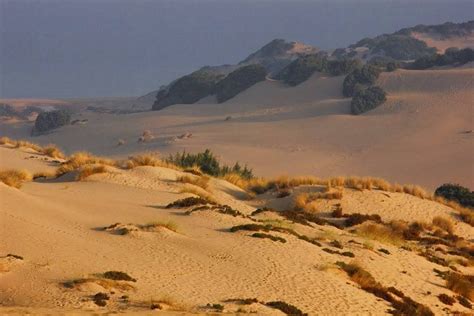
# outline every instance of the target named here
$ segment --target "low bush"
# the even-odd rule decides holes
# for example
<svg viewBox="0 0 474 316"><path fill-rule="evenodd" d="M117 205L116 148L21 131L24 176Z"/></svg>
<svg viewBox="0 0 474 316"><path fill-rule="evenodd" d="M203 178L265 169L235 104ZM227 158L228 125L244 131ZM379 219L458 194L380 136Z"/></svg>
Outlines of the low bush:
<svg viewBox="0 0 474 316"><path fill-rule="evenodd" d="M361 114L376 108L382 104L386 101L386 94L383 89L377 86L373 86L366 89L356 92L352 100L351 105L351 112L356 115Z"/></svg>
<svg viewBox="0 0 474 316"><path fill-rule="evenodd" d="M262 66L257 64L253 64L241 67L236 70L232 72L223 79L216 84L215 91L216 96L218 103L224 102L232 98L241 92L249 88L260 81L264 81L266 77L267 73L266 69Z"/></svg>
<svg viewBox="0 0 474 316"><path fill-rule="evenodd" d="M447 183L442 185L436 189L434 195L439 196L451 201L454 201L466 207L470 207L474 208L474 191L470 191L469 189L458 184Z"/></svg>
<svg viewBox="0 0 474 316"><path fill-rule="evenodd" d="M108 271L102 274L102 276L103 278L112 280L121 281L129 281L134 282L138 281L127 274L127 273L119 271Z"/></svg>
<svg viewBox="0 0 474 316"><path fill-rule="evenodd" d="M381 72L380 68L373 65L367 65L356 69L349 73L344 80L343 85L343 95L347 97L351 97L364 88L371 86L375 83Z"/></svg>
<svg viewBox="0 0 474 316"><path fill-rule="evenodd" d="M60 127L69 124L71 119L71 116L69 112L65 110L55 110L53 111L41 112L37 117L35 123L33 131L34 134L46 132Z"/></svg>
<svg viewBox="0 0 474 316"><path fill-rule="evenodd" d="M452 306L456 301L454 298L443 293L443 294L438 295L438 299L444 304Z"/></svg>
<svg viewBox="0 0 474 316"><path fill-rule="evenodd" d="M284 243L286 243L286 241L284 238L276 236L270 235L272 234L258 233L254 233L250 236L256 238L264 238L269 239L273 241Z"/></svg>

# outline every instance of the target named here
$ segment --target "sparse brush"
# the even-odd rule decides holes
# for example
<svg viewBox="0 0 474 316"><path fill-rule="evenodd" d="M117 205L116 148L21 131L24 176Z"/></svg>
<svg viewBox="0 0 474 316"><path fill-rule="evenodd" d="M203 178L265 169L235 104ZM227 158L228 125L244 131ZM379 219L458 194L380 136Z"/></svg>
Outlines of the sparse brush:
<svg viewBox="0 0 474 316"><path fill-rule="evenodd" d="M42 152L42 148L41 146L34 143L28 142L29 141L24 141L20 140L15 142L15 148L29 148L33 150L38 152Z"/></svg>
<svg viewBox="0 0 474 316"><path fill-rule="evenodd" d="M56 171L56 176L58 177L66 173L76 170L85 165L92 165L97 164L104 165L113 166L117 163L113 160L109 159L95 156L89 153L85 152L77 152L72 155L66 162L62 163L60 167Z"/></svg>
<svg viewBox="0 0 474 316"><path fill-rule="evenodd" d="M130 157L129 159L123 162L122 163L123 167L127 169L132 169L136 167L143 166L162 167L171 169L176 170L182 170L174 164L161 160L155 156L148 154L142 154L144 155L139 155Z"/></svg>
<svg viewBox="0 0 474 316"><path fill-rule="evenodd" d="M287 315L298 316L305 316L309 314L303 312L298 308L295 306L282 301L271 301L273 302L268 302L264 305L277 309L281 311Z"/></svg>
<svg viewBox="0 0 474 316"><path fill-rule="evenodd" d="M12 169L10 170L0 171L0 181L11 187L20 188L24 182L31 181L33 178L31 174L28 171L24 170L16 170Z"/></svg>
<svg viewBox="0 0 474 316"><path fill-rule="evenodd" d="M418 197L422 199L428 199L431 197L424 189L419 186L413 185L405 185L403 188L404 193L412 195Z"/></svg>
<svg viewBox="0 0 474 316"><path fill-rule="evenodd" d="M405 242L402 235L397 232L393 230L389 227L384 225L372 223L366 222L368 223L364 223L357 228L357 234L363 237L379 241L383 243L392 244L399 246L404 244Z"/></svg>
<svg viewBox="0 0 474 316"><path fill-rule="evenodd" d="M57 146L50 144L41 149L41 151L43 154L52 158L62 159L66 157L65 156L63 152L57 147Z"/></svg>
<svg viewBox="0 0 474 316"><path fill-rule="evenodd" d="M452 291L474 302L474 275L464 275L459 273L451 272L446 275L446 287Z"/></svg>
<svg viewBox="0 0 474 316"><path fill-rule="evenodd" d="M129 281L134 282L138 281L127 274L127 273L119 271L108 271L102 274L102 276L103 278L112 280L121 281Z"/></svg>
<svg viewBox="0 0 474 316"><path fill-rule="evenodd" d="M104 165L87 165L83 167L82 167L78 173L76 177L76 181L82 181L94 174L105 173L108 171Z"/></svg>
<svg viewBox="0 0 474 316"><path fill-rule="evenodd" d="M178 183L179 182L186 183L198 186L205 190L208 188L210 178L207 176L192 176L184 175L186 176L181 176L177 178Z"/></svg>
<svg viewBox="0 0 474 316"><path fill-rule="evenodd" d="M217 203L215 198L209 193L203 189L202 188L190 185L186 185L178 192L181 193L190 193L198 196L213 203Z"/></svg>
<svg viewBox="0 0 474 316"><path fill-rule="evenodd" d="M454 232L454 225L452 221L448 218L439 216L435 216L432 221L433 225L434 225L442 229L450 234L453 234Z"/></svg>

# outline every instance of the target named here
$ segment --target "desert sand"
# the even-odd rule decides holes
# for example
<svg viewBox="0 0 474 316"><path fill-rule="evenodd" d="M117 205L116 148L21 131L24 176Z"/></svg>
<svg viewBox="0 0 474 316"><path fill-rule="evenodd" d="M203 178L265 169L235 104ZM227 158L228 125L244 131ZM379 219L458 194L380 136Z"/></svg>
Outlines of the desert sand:
<svg viewBox="0 0 474 316"><path fill-rule="evenodd" d="M67 174L55 179L40 179L25 183L19 190L0 183L0 219L1 231L0 254L0 313L15 314L80 313L103 312L148 313L152 304L159 304L163 313L194 314L217 312L209 304L221 304L225 313L256 313L260 315L283 315L280 311L260 303L243 305L231 299L256 298L259 302L284 301L311 315L385 315L391 307L387 302L363 290L336 266L335 262L357 263L368 271L385 287L393 286L417 302L425 305L438 315L456 312L470 312L457 302L452 306L445 305L436 298L441 294L453 295L433 269L445 271L446 267L429 261L414 249L372 239L327 225L304 225L291 222L275 213L265 212L250 216L258 207L269 206L279 210L290 208L297 193L319 190L318 186L300 186L293 189L289 197L278 198L271 192L251 198L241 189L223 180L211 178L207 191L221 204L229 205L244 215L236 217L210 210L202 210L185 215L192 207L164 208L167 204L193 194L179 192L186 185L175 180L186 172L160 167L143 166L128 170L109 167L107 173L95 174L80 182L74 180L73 174ZM404 220L429 222L436 216L442 216L455 222L454 232L472 243L473 227L458 220L455 210L441 204L402 193L367 190L342 189L343 199L321 201L321 214L330 210L335 203L341 203L344 213L379 214L383 220ZM60 164L26 149L1 146L0 168L13 167L34 171L50 171ZM275 232L271 234L286 239L285 243L250 237L251 231L229 232L230 227L260 221L293 229L299 233L318 239L320 247L285 233ZM94 276L109 270L124 271L137 281L103 285L95 281ZM98 292L106 292L111 297L105 307L97 306L90 297ZM139 229L140 225L155 222L173 222L172 228L160 227L148 231ZM339 251L333 244L336 239L344 250L353 254L353 258L326 252L324 248ZM452 261L458 271L469 275L474 272L472 265L465 267ZM90 277L88 282L68 286L69 281ZM130 234L119 235L122 228L129 228ZM12 254L23 257L19 259L6 254ZM437 250L437 256L446 257Z"/></svg>
<svg viewBox="0 0 474 316"><path fill-rule="evenodd" d="M126 158L130 154L141 152L159 153L163 156L184 150L194 152L209 148L227 163L239 162L248 164L259 176L298 175L313 175L321 177L340 175L368 175L382 177L394 182L419 184L431 190L446 182L454 182L469 187L474 187L474 171L472 166L473 132L474 69L469 65L461 68L425 70L399 70L381 75L378 83L388 92L388 101L376 110L357 116L350 115L350 99L341 96L342 77L326 77L316 74L309 80L295 87L288 87L276 81L261 82L223 104L215 104L213 97L208 97L193 105L175 105L160 111L128 114L116 114L79 111L72 119L87 120L85 124L70 125L43 136L30 137L32 123L16 122L0 124L0 134L17 139L25 139L42 144L55 143L68 153L84 149L95 154ZM146 129L154 135L154 140L144 143L136 142ZM125 145L117 146L118 139L125 141ZM191 137L178 138L185 133L191 133Z"/></svg>

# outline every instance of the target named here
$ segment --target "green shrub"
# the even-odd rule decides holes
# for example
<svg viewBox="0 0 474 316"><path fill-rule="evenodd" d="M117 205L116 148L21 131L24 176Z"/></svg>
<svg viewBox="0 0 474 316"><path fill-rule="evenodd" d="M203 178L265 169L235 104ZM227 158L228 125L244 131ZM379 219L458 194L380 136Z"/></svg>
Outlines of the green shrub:
<svg viewBox="0 0 474 316"><path fill-rule="evenodd" d="M35 125L33 130L33 134L38 133L43 133L60 127L69 124L71 119L71 116L69 112L65 110L56 110L52 111L42 112L36 117Z"/></svg>
<svg viewBox="0 0 474 316"><path fill-rule="evenodd" d="M253 171L246 166L242 167L237 161L232 167L225 165L221 166L221 164L210 150L206 149L204 152L195 154L187 153L183 151L182 153L176 153L175 155L171 155L165 160L168 162L184 168L198 167L201 171L207 174L214 176L224 176L228 174L236 174L240 175L243 179L249 179L253 178Z"/></svg>
<svg viewBox="0 0 474 316"><path fill-rule="evenodd" d="M351 103L351 108L352 114L358 115L364 113L373 109L384 103L386 100L386 93L380 87L376 86L372 86L364 90L357 92L354 96Z"/></svg>
<svg viewBox="0 0 474 316"><path fill-rule="evenodd" d="M164 89L159 91L152 108L154 110L158 110L173 104L191 104L196 102L202 98L214 93L216 83L222 79L224 75L204 69L202 69L182 77L173 82L168 89Z"/></svg>
<svg viewBox="0 0 474 316"><path fill-rule="evenodd" d="M465 207L469 207L474 208L474 191L470 191L469 189L458 184L447 183L442 185L435 190L435 195L440 196L448 200L451 200L457 202Z"/></svg>
<svg viewBox="0 0 474 316"><path fill-rule="evenodd" d="M232 98L241 92L247 89L257 83L261 81L265 80L267 73L264 67L260 65L253 64L253 65L244 66L239 68L231 73L223 79L216 85L215 92L218 102L221 103L226 101Z"/></svg>
<svg viewBox="0 0 474 316"><path fill-rule="evenodd" d="M422 70L437 66L458 65L462 65L466 63L474 61L474 50L470 48L466 48L460 50L456 48L450 48L445 51L445 54L436 54L419 58L409 65L410 69Z"/></svg>
<svg viewBox="0 0 474 316"><path fill-rule="evenodd" d="M344 75L361 66L360 61L352 59L328 60L327 57L317 54L314 55L309 55L303 56L292 62L279 73L276 77L277 79L282 80L287 84L291 86L295 86L309 79L315 72L321 72L333 76Z"/></svg>
<svg viewBox="0 0 474 316"><path fill-rule="evenodd" d="M368 86L373 85L376 81L381 72L380 68L376 66L372 65L365 65L364 67L353 70L349 75L347 75L343 83L343 95L347 97L353 96L358 92L364 87Z"/></svg>

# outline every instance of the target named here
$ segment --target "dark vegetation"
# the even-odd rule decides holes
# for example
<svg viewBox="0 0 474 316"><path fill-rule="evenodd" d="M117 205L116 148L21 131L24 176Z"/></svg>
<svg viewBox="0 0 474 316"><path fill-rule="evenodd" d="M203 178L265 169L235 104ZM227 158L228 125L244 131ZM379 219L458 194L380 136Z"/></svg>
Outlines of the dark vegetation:
<svg viewBox="0 0 474 316"><path fill-rule="evenodd" d="M396 34L410 35L412 32L423 33L434 33L443 38L447 38L459 36L463 36L468 35L474 31L474 20L466 22L460 23L445 22L447 23L435 25L419 25L412 27L399 30Z"/></svg>
<svg viewBox="0 0 474 316"><path fill-rule="evenodd" d="M236 174L240 176L244 179L250 179L254 177L251 169L246 166L242 167L237 161L232 167L225 165L221 165L220 163L214 155L208 148L204 152L195 154L187 153L183 151L182 153L176 153L175 155L171 155L165 160L168 162L176 165L183 168L188 168L197 167L203 172L212 176L223 176L229 174Z"/></svg>
<svg viewBox="0 0 474 316"><path fill-rule="evenodd" d="M189 198L180 199L173 202L167 205L166 208L183 208L192 206L201 205L211 204L211 205L215 204L215 203L203 198L199 197L187 197Z"/></svg>
<svg viewBox="0 0 474 316"><path fill-rule="evenodd" d="M219 103L224 102L232 98L241 92L247 89L257 83L266 79L267 72L263 66L254 64L254 65L243 66L232 72L229 75L219 82L217 84L215 88L215 94Z"/></svg>
<svg viewBox="0 0 474 316"><path fill-rule="evenodd" d="M469 189L458 184L447 183L442 185L436 189L435 194L436 196L440 196L448 200L457 202L463 206L467 207L474 208L474 191L470 191Z"/></svg>
<svg viewBox="0 0 474 316"><path fill-rule="evenodd" d="M156 100L152 108L154 110L159 110L170 105L177 104L191 104L196 102L202 98L207 96L213 93L215 88L216 83L222 79L225 76L205 69L201 69L190 74L182 77L170 84L170 87L159 91L156 97Z"/></svg>
<svg viewBox="0 0 474 316"><path fill-rule="evenodd" d="M127 281L135 282L138 281L127 274L127 273L119 271L108 271L102 274L102 276L106 279L116 280Z"/></svg>
<svg viewBox="0 0 474 316"><path fill-rule="evenodd" d="M445 294L440 294L438 297L439 299L443 304L450 305L450 306L454 304L457 301L454 298Z"/></svg>
<svg viewBox="0 0 474 316"><path fill-rule="evenodd" d="M71 119L71 116L69 112L61 109L62 110L56 110L44 112L39 113L38 117L36 119L32 134L40 134L60 127L69 124Z"/></svg>
<svg viewBox="0 0 474 316"><path fill-rule="evenodd" d="M382 104L386 101L386 95L385 91L381 88L377 86L372 86L368 88L357 92L356 92L352 100L351 105L351 110L352 114L358 115L374 109Z"/></svg>
<svg viewBox="0 0 474 316"><path fill-rule="evenodd" d="M293 305L287 303L282 301L273 301L271 302L267 302L266 305L273 308L277 309L288 315L297 316L304 316L309 314L303 312L298 308Z"/></svg>
<svg viewBox="0 0 474 316"><path fill-rule="evenodd" d="M106 306L107 302L110 298L108 294L107 293L99 292L92 297L92 299L96 305L101 306L101 307Z"/></svg>
<svg viewBox="0 0 474 316"><path fill-rule="evenodd" d="M286 241L284 238L276 236L270 235L272 234L260 233L254 233L250 236L256 238L264 238L269 239L273 241L284 243L286 243Z"/></svg>
<svg viewBox="0 0 474 316"><path fill-rule="evenodd" d="M374 84L381 73L381 69L379 67L372 65L367 65L356 69L347 75L343 83L343 95L347 97L353 97L357 92Z"/></svg>
<svg viewBox="0 0 474 316"><path fill-rule="evenodd" d="M421 70L426 69L437 66L462 65L474 61L474 50L470 48L466 48L460 50L456 48L450 48L445 51L445 54L435 54L421 57L416 60L412 63L407 66L411 69Z"/></svg>
<svg viewBox="0 0 474 316"><path fill-rule="evenodd" d="M316 72L321 72L332 76L345 75L361 65L360 61L352 59L330 60L320 54L315 54L301 57L291 63L278 74L277 74L276 78L283 81L290 86L295 86L305 81Z"/></svg>

